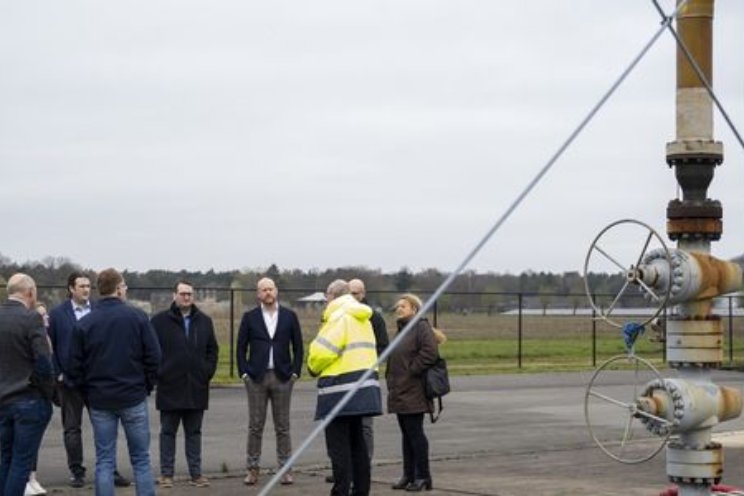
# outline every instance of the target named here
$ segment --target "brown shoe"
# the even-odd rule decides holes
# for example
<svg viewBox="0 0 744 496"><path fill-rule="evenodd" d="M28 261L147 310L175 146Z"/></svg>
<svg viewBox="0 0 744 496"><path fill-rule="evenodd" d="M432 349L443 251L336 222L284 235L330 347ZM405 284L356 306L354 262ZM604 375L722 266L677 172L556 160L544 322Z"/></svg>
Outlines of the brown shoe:
<svg viewBox="0 0 744 496"><path fill-rule="evenodd" d="M287 473L283 475L281 479L280 484L285 485L290 485L294 483L294 481L293 476L291 472L287 472Z"/></svg>
<svg viewBox="0 0 744 496"><path fill-rule="evenodd" d="M162 488L172 488L174 484L173 478L171 477L165 476L161 476L156 481L158 485Z"/></svg>
<svg viewBox="0 0 744 496"><path fill-rule="evenodd" d="M248 471L246 476L243 481L245 485L255 485L258 481L259 469L257 468L250 468Z"/></svg>
<svg viewBox="0 0 744 496"><path fill-rule="evenodd" d="M189 482L190 486L201 487L206 487L210 486L210 482L207 478L202 475L196 477L192 477Z"/></svg>

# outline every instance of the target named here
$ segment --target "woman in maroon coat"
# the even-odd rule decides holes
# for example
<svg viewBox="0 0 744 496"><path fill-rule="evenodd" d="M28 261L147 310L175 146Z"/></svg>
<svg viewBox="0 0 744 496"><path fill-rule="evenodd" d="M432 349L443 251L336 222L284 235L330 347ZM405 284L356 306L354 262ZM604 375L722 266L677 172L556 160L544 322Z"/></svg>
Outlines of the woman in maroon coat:
<svg viewBox="0 0 744 496"><path fill-rule="evenodd" d="M426 369L434 364L437 358L437 344L433 330L426 319L420 319L390 355L388 359L386 374L388 393L388 412L396 414L402 436L403 466L403 476L391 488L412 491L431 490L432 482L429 467L429 456L428 441L424 432L423 423L425 414L433 411L433 402L426 398L424 391L423 374ZM399 333L420 309L422 304L419 298L411 294L403 294L396 304L396 314Z"/></svg>

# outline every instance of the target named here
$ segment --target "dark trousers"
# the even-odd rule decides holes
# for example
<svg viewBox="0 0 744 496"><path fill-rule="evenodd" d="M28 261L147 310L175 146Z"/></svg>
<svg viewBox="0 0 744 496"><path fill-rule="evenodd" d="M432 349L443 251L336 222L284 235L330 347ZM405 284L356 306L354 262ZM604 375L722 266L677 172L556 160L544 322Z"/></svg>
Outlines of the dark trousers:
<svg viewBox="0 0 744 496"><path fill-rule="evenodd" d="M367 446L368 454L371 463L373 459L374 451L374 417L370 416L368 417L363 417L362 424L363 431L366 445Z"/></svg>
<svg viewBox="0 0 744 496"><path fill-rule="evenodd" d="M81 428L82 422L82 415L85 405L83 397L79 390L62 385L59 385L58 389L61 406L61 412L64 437L64 444L67 457L67 461L69 469L73 476L85 476L86 469L83 465L83 453L82 432Z"/></svg>
<svg viewBox="0 0 744 496"><path fill-rule="evenodd" d="M29 396L0 406L0 495L11 496L22 496L35 459L36 459L43 435L52 414L52 407L49 401L39 396Z"/></svg>
<svg viewBox="0 0 744 496"><path fill-rule="evenodd" d="M159 439L160 451L160 465L161 475L173 478L176 446L176 436L179 424L183 424L185 447L185 454L190 475L193 479L202 475L201 466L201 432L204 410L190 409L188 410L169 410L160 412L161 431Z"/></svg>
<svg viewBox="0 0 744 496"><path fill-rule="evenodd" d="M397 419L402 435L403 467L405 477L409 479L428 479L431 477L429 465L429 448L428 441L423 428L424 413L416 414L398 414Z"/></svg>
<svg viewBox="0 0 744 496"><path fill-rule="evenodd" d="M352 496L368 496L370 491L370 462L363 432L361 416L345 416L336 418L325 428L327 451L331 459L334 481L330 496L349 496L353 481Z"/></svg>

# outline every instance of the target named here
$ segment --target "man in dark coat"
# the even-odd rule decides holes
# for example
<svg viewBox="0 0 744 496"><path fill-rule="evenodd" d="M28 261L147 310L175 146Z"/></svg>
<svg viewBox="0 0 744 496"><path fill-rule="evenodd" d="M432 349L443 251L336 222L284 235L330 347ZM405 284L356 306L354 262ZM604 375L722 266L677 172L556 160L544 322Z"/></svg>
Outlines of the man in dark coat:
<svg viewBox="0 0 744 496"><path fill-rule="evenodd" d="M160 437L160 485L164 488L173 487L176 436L179 424L183 424L185 439L185 452L191 479L190 484L199 487L209 486L209 480L201 474L201 430L204 412L208 408L209 384L216 371L219 353L212 319L198 309L194 302L194 290L191 282L180 280L174 287L173 301L170 308L155 315L151 320L163 352L156 397L156 406L160 413L161 428Z"/></svg>
<svg viewBox="0 0 744 496"><path fill-rule="evenodd" d="M23 495L27 481L38 452L44 432L52 415L51 397L54 373L51 356L51 350L41 315L33 309L36 301L37 289L34 280L27 275L18 273L10 277L7 284L8 299L0 307L0 495L12 496Z"/></svg>
<svg viewBox="0 0 744 496"><path fill-rule="evenodd" d="M386 324L382 315L369 304L366 298L366 289L363 281L359 279L353 279L349 281L349 288L352 295L356 300L369 306L374 311L370 319L375 337L377 355L380 356L387 347L389 343ZM373 422L374 416L363 417L362 424L365 440L367 447L370 461L372 460L374 452L374 443Z"/></svg>
<svg viewBox="0 0 744 496"><path fill-rule="evenodd" d="M269 278L263 278L257 282L257 295L260 305L245 313L240 324L237 351L238 371L245 384L248 399L249 415L249 428L247 448L247 474L244 480L245 485L257 484L259 474L262 438L268 402L271 401L275 431L278 464L282 466L291 456L290 419L291 396L294 382L300 375L303 361L303 345L300 324L295 312L279 304L276 284ZM292 484L294 479L290 471L282 479L281 484Z"/></svg>

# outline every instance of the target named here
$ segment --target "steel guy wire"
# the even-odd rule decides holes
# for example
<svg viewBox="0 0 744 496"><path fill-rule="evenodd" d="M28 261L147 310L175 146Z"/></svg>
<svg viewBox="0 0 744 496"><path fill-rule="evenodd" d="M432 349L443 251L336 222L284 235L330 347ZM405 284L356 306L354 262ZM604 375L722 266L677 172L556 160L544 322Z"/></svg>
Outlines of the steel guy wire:
<svg viewBox="0 0 744 496"><path fill-rule="evenodd" d="M665 24L676 41L678 46L682 49L683 53L695 72L700 81L705 87L708 93L744 151L744 141L730 117L719 100L712 86L708 81L699 65L690 52L688 48L671 23ZM664 21L668 19L665 13L659 4L657 0L652 0L657 10Z"/></svg>
<svg viewBox="0 0 744 496"><path fill-rule="evenodd" d="M676 15L689 0L682 0L673 15L663 21L661 26L611 86L559 148L496 222L456 268L431 295L408 323L402 329L378 358L374 366L364 372L330 412L312 431L292 455L259 492L257 496L267 496L271 490L291 468L297 460L350 400L364 382L368 380L378 367L391 353L419 320L424 317L438 299L499 229L573 142L647 53Z"/></svg>

